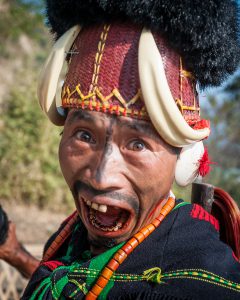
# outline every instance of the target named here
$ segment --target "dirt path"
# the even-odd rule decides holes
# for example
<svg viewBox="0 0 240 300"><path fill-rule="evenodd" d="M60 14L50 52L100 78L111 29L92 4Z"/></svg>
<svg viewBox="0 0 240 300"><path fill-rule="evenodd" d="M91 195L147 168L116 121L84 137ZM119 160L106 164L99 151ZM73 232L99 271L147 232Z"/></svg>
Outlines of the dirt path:
<svg viewBox="0 0 240 300"><path fill-rule="evenodd" d="M20 241L24 244L44 244L51 234L57 230L60 224L68 215L68 214L52 212L48 210L40 210L34 206L26 206L22 205L10 204L5 201L0 201L0 203L5 211L7 212L9 219L16 223L17 229L17 235Z"/></svg>

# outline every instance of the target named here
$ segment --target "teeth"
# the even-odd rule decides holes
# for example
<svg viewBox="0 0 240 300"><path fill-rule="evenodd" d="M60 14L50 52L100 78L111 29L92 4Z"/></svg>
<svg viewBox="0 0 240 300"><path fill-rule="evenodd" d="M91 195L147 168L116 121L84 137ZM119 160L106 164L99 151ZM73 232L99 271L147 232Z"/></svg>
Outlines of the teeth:
<svg viewBox="0 0 240 300"><path fill-rule="evenodd" d="M99 205L98 208L99 211L105 213L107 212L107 206L105 205Z"/></svg>
<svg viewBox="0 0 240 300"><path fill-rule="evenodd" d="M92 209L98 210L99 206L97 203L92 203L91 206Z"/></svg>
<svg viewBox="0 0 240 300"><path fill-rule="evenodd" d="M101 230L106 232L110 230L109 229L105 227L101 226L98 227L101 229Z"/></svg>
<svg viewBox="0 0 240 300"><path fill-rule="evenodd" d="M116 225L116 227L121 228L122 227L122 223L120 222L119 221Z"/></svg>
<svg viewBox="0 0 240 300"><path fill-rule="evenodd" d="M93 203L89 200L87 200L83 199L86 204L87 205L93 209L99 211L103 213L106 213L107 211L107 205L103 205L102 203L102 205L95 203Z"/></svg>
<svg viewBox="0 0 240 300"><path fill-rule="evenodd" d="M121 228L122 228L122 223L118 222L116 226L108 227L106 227L102 225L97 221L95 216L94 215L94 211L92 210L90 210L89 218L91 223L92 223L93 226L99 229L100 229L105 232L112 232L112 231L116 232L117 231Z"/></svg>
<svg viewBox="0 0 240 300"><path fill-rule="evenodd" d="M116 226L114 227L105 227L101 225L96 221L95 217L94 217L90 215L90 220L93 226L94 226L99 229L100 229L105 232L110 232L114 231L114 232L118 231L121 227Z"/></svg>
<svg viewBox="0 0 240 300"><path fill-rule="evenodd" d="M117 222L116 221L115 226L109 227L105 226L98 222L95 216L95 212L93 211L98 211L104 213L106 213L108 209L108 207L107 205L99 204L92 202L88 200L82 199L86 204L87 205L91 208L89 212L89 219L93 226L105 232L116 232L123 227L124 217L125 216L121 216ZM115 209L119 209L120 211L120 208L115 207Z"/></svg>

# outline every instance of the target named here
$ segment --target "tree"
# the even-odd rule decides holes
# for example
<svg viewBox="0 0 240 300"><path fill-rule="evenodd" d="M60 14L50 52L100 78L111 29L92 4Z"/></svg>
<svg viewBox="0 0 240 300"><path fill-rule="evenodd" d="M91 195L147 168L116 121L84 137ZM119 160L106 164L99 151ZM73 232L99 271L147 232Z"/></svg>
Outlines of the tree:
<svg viewBox="0 0 240 300"><path fill-rule="evenodd" d="M239 123L240 111L240 75L238 72L227 84L213 94L209 94L209 106L204 110L205 117L211 119L212 135L208 142L209 151L213 160L217 162L217 166L213 166L213 171L208 180L212 183L223 188L232 195L239 204L240 186L240 127Z"/></svg>
<svg viewBox="0 0 240 300"><path fill-rule="evenodd" d="M33 203L37 204L42 207L47 205L65 207L70 199L68 189L63 179L61 174L57 155L60 129L52 125L42 113L39 106L36 95L37 77L42 65L46 58L50 46L48 33L44 25L44 18L41 12L41 1L30 1L16 0L14 1L5 1L1 4L0 9L4 9L3 19L1 14L0 23L1 38L0 43L0 57L1 61L4 66L3 75L10 75L11 79L7 86L2 87L5 91L0 102L1 121L0 126L0 180L1 184L0 195L0 199L10 199L18 202ZM29 51L26 51L26 43L28 46ZM24 44L21 43L24 36Z"/></svg>

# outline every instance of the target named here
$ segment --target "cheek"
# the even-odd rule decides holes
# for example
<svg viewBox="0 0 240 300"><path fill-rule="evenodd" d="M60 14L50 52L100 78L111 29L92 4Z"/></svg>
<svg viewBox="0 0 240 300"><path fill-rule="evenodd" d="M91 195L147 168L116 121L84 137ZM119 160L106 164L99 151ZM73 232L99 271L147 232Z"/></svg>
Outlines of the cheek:
<svg viewBox="0 0 240 300"><path fill-rule="evenodd" d="M74 180L74 178L83 167L84 169L84 162L86 162L86 159L83 159L84 154L83 151L78 150L78 151L67 141L62 140L60 143L59 148L59 160L61 169L64 177L69 186L71 185Z"/></svg>
<svg viewBox="0 0 240 300"><path fill-rule="evenodd" d="M155 154L139 162L140 164L135 166L136 176L138 179L139 184L148 189L152 189L154 187L162 185L163 183L167 184L167 182L172 182L175 174L175 170L177 158L176 155L168 154L169 155L165 155L159 154Z"/></svg>
<svg viewBox="0 0 240 300"><path fill-rule="evenodd" d="M142 200L142 207L148 211L148 208L152 208L157 201L164 198L168 193L171 188L174 178L175 172L175 168L177 159L175 155L169 155L170 156L158 157L153 158L155 159L150 159L143 169L144 170L139 176L138 185L141 192Z"/></svg>

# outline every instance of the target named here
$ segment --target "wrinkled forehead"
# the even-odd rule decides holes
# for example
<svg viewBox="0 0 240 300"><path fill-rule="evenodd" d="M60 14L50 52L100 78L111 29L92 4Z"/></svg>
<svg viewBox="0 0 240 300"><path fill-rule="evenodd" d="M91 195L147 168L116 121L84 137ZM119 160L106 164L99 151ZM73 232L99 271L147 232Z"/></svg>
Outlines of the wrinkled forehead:
<svg viewBox="0 0 240 300"><path fill-rule="evenodd" d="M154 127L150 120L140 120L136 119L126 116L118 116L114 114L110 115L111 114L106 114L102 112L91 111L79 109L69 109L67 117L64 126L67 127L76 124L76 125L82 122L86 122L100 127L107 128L111 124L113 124L120 128L124 128L125 129L134 130L148 134L154 135L160 139L161 139L159 134Z"/></svg>

